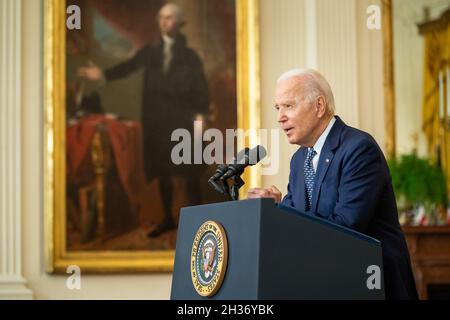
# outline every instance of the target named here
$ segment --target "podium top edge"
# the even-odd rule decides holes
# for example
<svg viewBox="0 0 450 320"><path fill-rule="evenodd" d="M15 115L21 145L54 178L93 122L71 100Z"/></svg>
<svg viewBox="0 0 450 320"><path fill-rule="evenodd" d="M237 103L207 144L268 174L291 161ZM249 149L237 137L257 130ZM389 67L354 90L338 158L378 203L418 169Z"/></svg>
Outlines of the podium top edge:
<svg viewBox="0 0 450 320"><path fill-rule="evenodd" d="M244 199L236 201L227 201L204 204L193 206L188 206L181 209L191 209L200 207L211 206L219 206L228 203L234 203L243 201L248 202L253 202L260 203L263 207L270 204L277 208L281 210L287 211L294 214L299 216L310 220L320 224L325 225L339 231L374 245L381 247L381 242L374 238L350 228L340 225L314 215L305 213L298 210L292 207L281 204L275 204L274 200L269 198L260 198L256 199Z"/></svg>
<svg viewBox="0 0 450 320"><path fill-rule="evenodd" d="M281 204L277 204L277 207L282 210L290 211L290 212L298 215L305 218L330 227L343 232L352 236L381 247L381 243L379 240L357 231L341 225L334 223L322 218L309 214L300 211L292 207Z"/></svg>

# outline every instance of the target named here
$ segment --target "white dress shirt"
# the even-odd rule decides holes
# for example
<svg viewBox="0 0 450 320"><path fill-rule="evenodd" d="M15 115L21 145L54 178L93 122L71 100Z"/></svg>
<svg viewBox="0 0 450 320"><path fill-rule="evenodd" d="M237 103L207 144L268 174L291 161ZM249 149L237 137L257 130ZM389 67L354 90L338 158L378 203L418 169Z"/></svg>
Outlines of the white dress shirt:
<svg viewBox="0 0 450 320"><path fill-rule="evenodd" d="M174 43L174 39L164 34L163 33L162 37L164 45L163 52L163 73L167 73L168 70L172 59L172 47Z"/></svg>
<svg viewBox="0 0 450 320"><path fill-rule="evenodd" d="M336 120L334 116L333 116L329 123L327 127L316 142L313 148L316 152L316 154L313 158L312 163L313 161L313 168L316 173L317 169L318 163L320 157L321 151L328 135Z"/></svg>

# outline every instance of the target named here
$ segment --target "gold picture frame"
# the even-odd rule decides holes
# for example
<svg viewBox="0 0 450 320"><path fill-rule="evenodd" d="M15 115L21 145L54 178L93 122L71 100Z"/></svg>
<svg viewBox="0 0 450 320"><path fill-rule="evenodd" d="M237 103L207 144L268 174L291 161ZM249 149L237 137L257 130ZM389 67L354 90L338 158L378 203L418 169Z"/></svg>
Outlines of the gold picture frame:
<svg viewBox="0 0 450 320"><path fill-rule="evenodd" d="M392 16L392 0L382 0L382 20L383 29L382 27L383 37L383 70L384 68L383 77L384 99L385 125L385 147L387 158L394 158L396 154L396 149L395 102L394 71L393 35Z"/></svg>
<svg viewBox="0 0 450 320"><path fill-rule="evenodd" d="M78 265L83 272L169 272L173 271L174 250L154 251L68 251L66 245L66 157L65 153L66 141L65 132L66 128L65 93L65 68L66 0L44 0L44 138L44 169L45 248L46 272L65 273L69 265ZM258 130L260 125L259 42L259 13L258 0L236 0L236 35L237 107L238 127L245 130L250 128ZM245 173L246 186L260 184L259 168L255 166ZM256 141L250 140L250 146L256 145ZM246 193L244 188L240 194Z"/></svg>

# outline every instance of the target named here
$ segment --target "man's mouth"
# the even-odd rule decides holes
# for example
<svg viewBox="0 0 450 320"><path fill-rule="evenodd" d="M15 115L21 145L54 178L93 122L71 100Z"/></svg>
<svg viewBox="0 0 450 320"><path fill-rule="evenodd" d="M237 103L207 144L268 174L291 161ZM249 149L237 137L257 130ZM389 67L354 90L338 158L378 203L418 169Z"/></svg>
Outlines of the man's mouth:
<svg viewBox="0 0 450 320"><path fill-rule="evenodd" d="M286 135L290 135L288 134L292 133L293 128L291 127L289 128L287 128L283 129Z"/></svg>

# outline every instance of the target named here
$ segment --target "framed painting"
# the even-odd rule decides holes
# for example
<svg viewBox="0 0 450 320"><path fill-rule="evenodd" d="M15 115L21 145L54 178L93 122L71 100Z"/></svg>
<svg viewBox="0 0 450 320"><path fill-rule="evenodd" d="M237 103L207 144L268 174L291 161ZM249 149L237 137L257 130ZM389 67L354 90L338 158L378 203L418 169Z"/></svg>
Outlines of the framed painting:
<svg viewBox="0 0 450 320"><path fill-rule="evenodd" d="M450 14L450 0L382 0L384 25L383 30L384 52L384 80L386 127L386 147L389 157L415 152L422 156L434 159L438 157L439 149L444 149L438 139L439 131L444 131L448 125L444 120L445 116L449 116L450 108L444 108L449 105L446 100L446 89L449 65L448 33L449 27L448 18Z"/></svg>
<svg viewBox="0 0 450 320"><path fill-rule="evenodd" d="M45 241L48 272L66 272L68 266L77 265L84 272L172 272L179 211L181 207L228 200L207 185L208 177L214 173L215 166L193 155L186 162L186 151L174 152L181 139L176 133L181 129L190 136L188 147L203 149L209 140L203 134L207 128L225 134L226 129L259 129L260 118L259 99L259 51L258 0L228 0L219 2L207 0L177 0L170 3L160 0L45 0L44 53L44 161ZM253 167L243 176L248 185L259 184L260 175L257 167ZM234 140L225 142L237 151L245 141ZM256 144L256 137L249 136L248 145ZM220 155L222 161L231 160Z"/></svg>
<svg viewBox="0 0 450 320"><path fill-rule="evenodd" d="M394 164L391 168L401 224L422 226L447 225L447 204L450 197L450 36L450 0L383 0L384 73L386 150L389 157L399 159L400 167ZM402 179L400 172L402 166L415 170L410 176L428 176L433 182L425 182L421 179ZM425 163L423 167L417 164ZM428 161L432 166L427 166Z"/></svg>
<svg viewBox="0 0 450 320"><path fill-rule="evenodd" d="M390 157L413 154L430 159L441 168L446 175L447 187L450 188L450 124L450 41L450 0L382 0L384 24L383 30L384 46L384 83L386 127L386 150Z"/></svg>

